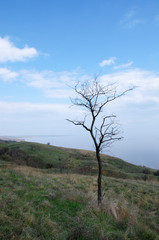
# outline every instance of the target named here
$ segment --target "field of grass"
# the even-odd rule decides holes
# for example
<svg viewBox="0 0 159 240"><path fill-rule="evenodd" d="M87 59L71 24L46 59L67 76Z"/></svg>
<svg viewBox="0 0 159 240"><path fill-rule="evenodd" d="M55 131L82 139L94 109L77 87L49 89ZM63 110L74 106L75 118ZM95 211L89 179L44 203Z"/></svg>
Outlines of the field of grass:
<svg viewBox="0 0 159 240"><path fill-rule="evenodd" d="M110 156L103 156L106 169L107 165L112 172L113 176L103 175L103 203L100 209L97 205L96 194L97 187L96 176L97 175L87 169L87 165L91 160L95 162L94 155L92 152L58 148L44 145L27 143L0 143L1 152L0 163L0 239L5 240L71 240L137 240L159 240L159 185L158 176L153 176L153 169L146 169L145 174L148 177L146 181L139 177L134 180L134 176L143 176L145 168L135 166L118 159L111 158ZM71 159L76 161L89 172L85 175L77 173L77 163L70 163L71 169L67 171L67 165L60 174L62 163L68 158L72 156L77 156ZM38 161L43 164L40 168L36 167L26 166L28 162L31 166L32 161ZM124 172L128 178L122 177ZM119 170L122 174L116 174ZM22 164L19 162L22 157ZM5 151L6 146L9 150ZM92 168L96 167L95 163ZM15 161L11 158L15 157ZM30 157L29 162L26 161ZM45 164L53 164L49 166Z"/></svg>

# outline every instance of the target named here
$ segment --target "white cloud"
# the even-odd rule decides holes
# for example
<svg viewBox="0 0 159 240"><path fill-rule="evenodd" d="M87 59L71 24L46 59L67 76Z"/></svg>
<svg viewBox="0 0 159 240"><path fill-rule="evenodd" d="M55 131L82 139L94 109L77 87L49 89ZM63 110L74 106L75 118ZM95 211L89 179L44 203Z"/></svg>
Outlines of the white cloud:
<svg viewBox="0 0 159 240"><path fill-rule="evenodd" d="M82 81L87 78L88 80L89 76L83 75L81 74L79 69L76 70L68 72L65 72L43 71L22 71L20 72L21 76L21 80L29 86L34 88L41 89L47 97L54 98L69 98L73 93L73 89L72 91L71 86L75 84L78 80Z"/></svg>
<svg viewBox="0 0 159 240"><path fill-rule="evenodd" d="M81 109L73 108L70 107L70 103L66 104L58 103L40 103L24 102L2 101L0 101L0 111L1 117L0 122L3 122L4 125L7 122L5 121L10 122L14 121L23 123L22 122L24 121L27 126L27 121L35 123L33 124L35 129L36 127L40 123L41 127L42 125L41 131L43 127L48 129L55 126L53 124L58 125L60 121L62 125L62 123L66 123L66 119L69 118L76 118L80 117L83 113ZM52 126L44 126L44 121L46 125L46 123L48 119L52 122ZM25 129L25 126L21 126L24 127ZM34 121L36 120L37 122Z"/></svg>
<svg viewBox="0 0 159 240"><path fill-rule="evenodd" d="M0 36L0 62L5 62L12 61L10 62L21 61L25 61L30 58L36 57L38 54L37 50L34 48L29 48L26 44L25 47L21 49L16 47L10 40L8 37L1 38Z"/></svg>
<svg viewBox="0 0 159 240"><path fill-rule="evenodd" d="M50 70L46 71L35 71L23 70L15 72L14 72L7 68L0 68L0 80L11 82L14 80L21 82L26 85L37 89L41 89L44 93L46 97L53 98L63 98L67 99L74 94L74 93L71 87L72 86L79 80L79 81L83 81L91 77L80 73L79 69L73 71L67 72L66 71L62 72L55 72Z"/></svg>
<svg viewBox="0 0 159 240"><path fill-rule="evenodd" d="M11 69L5 68L0 68L0 79L4 80L5 81L11 81L16 79L19 74L16 72L9 70Z"/></svg>
<svg viewBox="0 0 159 240"><path fill-rule="evenodd" d="M23 82L26 86L35 88L41 90L45 97L57 99L68 99L75 96L75 91L68 86L73 86L78 79L81 82L86 79L91 79L91 77L83 74L78 70L75 70L71 72L65 72L43 71L31 71L25 70L17 72L14 72L6 68L0 68L0 79L7 81L16 80L20 82ZM158 96L159 88L159 74L137 68L130 68L122 70L122 68L128 67L132 65L132 62L114 67L117 69L121 69L115 72L116 73L106 74L102 75L99 77L102 84L113 83L119 84L119 90L124 90L132 86L138 86L133 92L123 99L130 100L135 103L143 103L152 102L158 104L159 100L159 94Z"/></svg>
<svg viewBox="0 0 159 240"><path fill-rule="evenodd" d="M0 101L0 112L11 113L11 114L24 113L28 114L29 113L35 113L35 114L39 112L45 113L47 112L52 113L50 112L57 114L63 113L68 111L69 105L65 104L46 104L40 103L22 102L10 102Z"/></svg>
<svg viewBox="0 0 159 240"><path fill-rule="evenodd" d="M75 81L76 78L79 73L76 70L71 72L55 72L50 70L46 71L21 71L21 75L23 80L30 86L37 88L43 89L47 89L65 86L65 88L69 81L70 82Z"/></svg>
<svg viewBox="0 0 159 240"><path fill-rule="evenodd" d="M159 94L158 96L159 88L159 74L144 70L135 68L137 69L130 69L123 71L119 71L115 73L111 74L107 74L100 77L101 82L104 84L108 83L108 82L112 83L113 82L118 84L119 88L119 89L123 90L128 88L132 86L137 86L137 87L129 97L129 95L125 98L124 99L132 101L134 103L159 103Z"/></svg>
<svg viewBox="0 0 159 240"><path fill-rule="evenodd" d="M110 59L104 60L101 62L99 64L100 67L109 66L115 64L116 57L111 57Z"/></svg>
<svg viewBox="0 0 159 240"><path fill-rule="evenodd" d="M125 64L117 65L119 66L114 66L114 69L120 69L127 68L131 66L132 66L133 62L132 60L131 62L129 62Z"/></svg>
<svg viewBox="0 0 159 240"><path fill-rule="evenodd" d="M112 83L113 82L119 84L119 90L124 90L132 86L137 86L133 93L127 95L126 100L128 99L135 103L143 103L150 102L159 103L159 98L158 94L159 90L159 74L144 70L136 68L129 68L125 70L121 68L129 67L134 63L130 62L116 67L117 70L120 66L121 70L114 73L102 75L99 77L103 84L107 84L108 82ZM85 78L91 79L91 77L83 75L78 71L66 72L62 72L45 71L41 72L27 72L25 76L23 71L23 77L25 83L30 86L41 89L44 93L46 97L60 99L68 99L69 97L73 97L75 93L74 93L73 89L69 88L68 85L73 85L77 80L81 81L87 79Z"/></svg>
<svg viewBox="0 0 159 240"><path fill-rule="evenodd" d="M126 13L120 22L120 24L126 28L130 29L141 23L144 23L144 20L136 17L136 11L134 10L130 10L130 11Z"/></svg>
<svg viewBox="0 0 159 240"><path fill-rule="evenodd" d="M68 104L39 103L25 102L1 101L0 102L0 112L1 116L0 121L1 128L0 133L1 136L6 135L10 135L8 136L15 135L13 136L22 135L40 135L38 134L45 135L57 135L74 134L73 132L74 130L73 125L66 121L67 118L74 119L80 118L83 113L81 115L81 110L72 108L70 108L70 103ZM58 145L55 141L53 138L53 144ZM81 133L81 129L76 129L76 134L78 130ZM62 147L62 143L58 143L61 145ZM71 144L68 142L67 140L68 144Z"/></svg>
<svg viewBox="0 0 159 240"><path fill-rule="evenodd" d="M135 15L135 11L133 10L131 10L124 15L125 19L130 19Z"/></svg>

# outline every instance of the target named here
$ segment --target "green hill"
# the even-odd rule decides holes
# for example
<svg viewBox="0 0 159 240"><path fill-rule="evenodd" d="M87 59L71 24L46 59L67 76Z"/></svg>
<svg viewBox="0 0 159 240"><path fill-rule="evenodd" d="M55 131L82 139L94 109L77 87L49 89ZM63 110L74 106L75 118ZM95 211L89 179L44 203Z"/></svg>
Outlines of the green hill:
<svg viewBox="0 0 159 240"><path fill-rule="evenodd" d="M97 165L94 152L81 150L60 148L41 144L21 142L7 142L1 141L0 146L0 239L5 240L64 240L124 240L159 240L159 178L155 170L130 164L120 159L111 157L106 155L102 155L103 165L103 203L101 209L97 205L96 195L97 187L97 176L96 178Z"/></svg>
<svg viewBox="0 0 159 240"><path fill-rule="evenodd" d="M1 141L0 146L0 159L6 161L21 165L25 165L37 168L48 169L55 172L64 173L72 173L87 174L92 175L97 174L98 168L97 163L94 152L90 151L75 149L69 149L47 145L35 143L21 142L5 142ZM102 154L103 171L103 175L120 178L141 179L150 179L154 178L154 170L149 168L133 165L121 159Z"/></svg>

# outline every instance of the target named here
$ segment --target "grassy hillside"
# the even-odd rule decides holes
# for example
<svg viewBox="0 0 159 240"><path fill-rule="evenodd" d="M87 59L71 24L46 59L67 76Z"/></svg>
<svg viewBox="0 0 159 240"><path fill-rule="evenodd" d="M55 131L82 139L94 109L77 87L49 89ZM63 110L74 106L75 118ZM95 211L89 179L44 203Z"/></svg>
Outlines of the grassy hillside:
<svg viewBox="0 0 159 240"><path fill-rule="evenodd" d="M63 174L47 173L47 171L24 166L11 165L7 165L0 168L0 235L0 239L5 240L13 239L20 240L24 240L28 239L33 240L43 239L58 240L74 239L97 240L120 240L124 239L143 240L157 240L159 235L159 184L146 182L133 180L117 179L109 177L103 177L103 183L104 197L102 209L98 208L96 202L96 177L76 174Z"/></svg>
<svg viewBox="0 0 159 240"><path fill-rule="evenodd" d="M62 173L71 173L88 174L90 175L97 174L98 169L97 162L95 157L95 153L91 151L80 150L74 149L69 149L35 143L19 142L0 142L0 159L6 161L13 162L20 165L25 165L43 169L47 168L51 171ZM141 179L149 180L154 179L154 170L144 167L137 166L126 162L118 158L113 157L106 155L102 155L103 169L103 175L120 178Z"/></svg>
<svg viewBox="0 0 159 240"><path fill-rule="evenodd" d="M0 144L0 239L5 240L77 240L124 240L159 240L159 186L158 177L153 174L155 170L135 166L118 159L103 155L104 171L109 168L108 174L113 176L103 176L103 203L102 208L98 208L96 197L97 184L95 171L96 165L95 158L92 152L60 148L45 145L28 143L1 143ZM149 176L146 182L142 178L143 175ZM85 175L77 173L82 170ZM133 178L138 175L138 179Z"/></svg>

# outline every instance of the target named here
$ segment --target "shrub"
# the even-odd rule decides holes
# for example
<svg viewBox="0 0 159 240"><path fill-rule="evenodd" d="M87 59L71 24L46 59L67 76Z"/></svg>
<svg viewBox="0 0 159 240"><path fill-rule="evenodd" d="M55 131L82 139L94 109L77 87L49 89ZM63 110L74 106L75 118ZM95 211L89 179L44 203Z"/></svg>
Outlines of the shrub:
<svg viewBox="0 0 159 240"><path fill-rule="evenodd" d="M150 174L150 172L151 174L150 169L146 168L144 168L142 172L145 174Z"/></svg>
<svg viewBox="0 0 159 240"><path fill-rule="evenodd" d="M144 181L148 180L148 176L147 175L143 175L142 178Z"/></svg>
<svg viewBox="0 0 159 240"><path fill-rule="evenodd" d="M0 155L2 155L8 152L9 148L8 150L8 147L2 147L4 148L0 148Z"/></svg>
<svg viewBox="0 0 159 240"><path fill-rule="evenodd" d="M153 173L155 176L159 176L159 170L157 170Z"/></svg>

